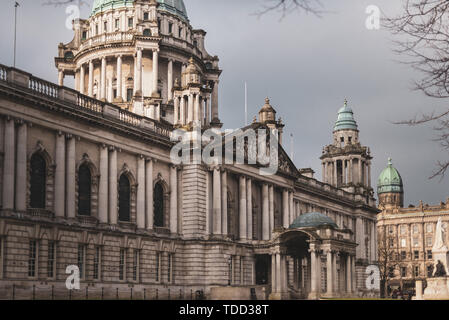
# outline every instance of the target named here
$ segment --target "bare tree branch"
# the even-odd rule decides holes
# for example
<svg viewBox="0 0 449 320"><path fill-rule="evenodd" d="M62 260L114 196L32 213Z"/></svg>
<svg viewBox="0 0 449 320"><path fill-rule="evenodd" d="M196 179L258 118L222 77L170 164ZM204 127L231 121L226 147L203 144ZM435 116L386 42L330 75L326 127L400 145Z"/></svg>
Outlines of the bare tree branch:
<svg viewBox="0 0 449 320"><path fill-rule="evenodd" d="M295 11L300 11L312 14L319 17L325 12L322 5L320 0L266 0L267 5L264 5L262 9L258 10L255 14L259 17L261 17L269 12L276 11L282 14L281 19L287 15Z"/></svg>
<svg viewBox="0 0 449 320"><path fill-rule="evenodd" d="M401 36L401 40L395 40L395 53L409 57L403 62L422 73L423 77L415 83L414 89L421 91L428 96L434 98L449 98L449 0L404 0L403 13L396 17L383 19L384 24L394 35ZM445 112L426 114L420 117L397 123L413 126L429 123L437 123L433 130L438 134L435 141L440 143L443 150L449 151L449 107ZM449 160L437 162L437 169L429 179L440 176L442 180L449 167Z"/></svg>

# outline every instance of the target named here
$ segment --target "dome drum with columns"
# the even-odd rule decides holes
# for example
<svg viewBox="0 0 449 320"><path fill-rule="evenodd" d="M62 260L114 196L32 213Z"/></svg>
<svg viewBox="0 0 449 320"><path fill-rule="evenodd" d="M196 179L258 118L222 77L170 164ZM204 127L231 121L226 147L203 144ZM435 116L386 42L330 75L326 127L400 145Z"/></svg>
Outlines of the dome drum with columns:
<svg viewBox="0 0 449 320"><path fill-rule="evenodd" d="M369 148L361 145L359 138L359 132L357 123L356 123L352 109L348 105L346 99L344 105L338 112L338 117L334 127L333 136L333 144L324 147L321 158L322 162L323 182L327 183L333 186L341 188L349 192L353 192L367 196L374 202L374 193L371 184L371 164L372 156Z"/></svg>
<svg viewBox="0 0 449 320"><path fill-rule="evenodd" d="M218 66L219 57L210 55L205 49L204 43L206 32L202 30L196 30L191 27L183 0L96 0L93 5L92 14L87 20L78 19L73 21L74 38L69 44L59 44L59 53L55 61L59 74L59 85L63 85L65 76L75 76L75 89L90 97L116 104L122 108L158 121L168 122L172 124L185 124L196 120L204 126L221 126L218 111L218 88L221 71ZM194 87L201 90L174 90L181 81L183 88ZM183 99L187 101L185 112L180 112L180 104ZM195 115L191 120L187 117L191 114Z"/></svg>

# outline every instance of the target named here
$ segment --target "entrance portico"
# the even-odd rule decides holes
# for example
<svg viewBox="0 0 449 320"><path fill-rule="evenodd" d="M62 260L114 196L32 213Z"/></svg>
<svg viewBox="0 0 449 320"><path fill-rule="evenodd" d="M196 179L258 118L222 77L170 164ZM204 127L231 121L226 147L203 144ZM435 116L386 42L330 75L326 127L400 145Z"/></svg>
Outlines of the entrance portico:
<svg viewBox="0 0 449 320"><path fill-rule="evenodd" d="M271 261L271 290L270 299L276 300L281 299L314 299L348 296L352 296L355 274L353 267L356 244L351 233L345 230L339 230L331 219L324 215L317 213L311 213L300 217L287 229L277 229L270 249ZM307 218L313 218L312 224Z"/></svg>

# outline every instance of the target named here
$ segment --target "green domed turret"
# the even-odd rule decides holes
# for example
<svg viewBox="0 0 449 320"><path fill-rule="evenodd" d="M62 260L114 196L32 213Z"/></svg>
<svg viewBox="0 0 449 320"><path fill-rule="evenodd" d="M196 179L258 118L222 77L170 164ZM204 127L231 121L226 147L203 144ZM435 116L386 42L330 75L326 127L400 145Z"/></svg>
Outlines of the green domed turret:
<svg viewBox="0 0 449 320"><path fill-rule="evenodd" d="M385 208L403 207L404 197L404 193L403 182L401 176L397 170L393 167L391 158L389 158L388 166L382 172L379 177L378 181L378 185L377 192L378 190L379 203L380 207Z"/></svg>
<svg viewBox="0 0 449 320"><path fill-rule="evenodd" d="M393 167L392 163L392 159L390 157L387 168L384 169L379 177L378 182L378 194L395 192L396 193L403 193L403 182L401 177L398 171Z"/></svg>
<svg viewBox="0 0 449 320"><path fill-rule="evenodd" d="M338 117L334 128L334 132L341 130L358 130L358 127L356 122L354 118L354 115L352 110L348 105L347 101L345 101L345 103L343 107L338 111Z"/></svg>
<svg viewBox="0 0 449 320"><path fill-rule="evenodd" d="M156 0L159 4L158 9L169 12L176 15L184 20L188 20L187 11L183 0ZM134 0L95 0L93 6L92 11L92 15L102 12L106 10L119 8L122 7L132 7L134 3Z"/></svg>

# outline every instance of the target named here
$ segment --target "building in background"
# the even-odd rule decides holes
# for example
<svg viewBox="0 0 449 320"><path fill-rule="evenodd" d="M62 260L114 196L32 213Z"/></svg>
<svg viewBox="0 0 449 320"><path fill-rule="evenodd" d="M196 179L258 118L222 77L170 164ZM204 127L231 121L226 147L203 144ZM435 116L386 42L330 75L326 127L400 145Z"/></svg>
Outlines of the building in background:
<svg viewBox="0 0 449 320"><path fill-rule="evenodd" d="M283 125L267 98L254 122L243 130L279 130L279 165L276 175L264 176L259 173L260 165L219 165L193 164L173 165L170 154L175 143L170 139L174 129L221 129L218 111L219 59L206 53L204 42L206 31L192 29L183 0L155 1L96 0L89 19L74 21L74 40L60 45L56 64L59 74L59 85L50 83L15 68L0 66L0 207L0 298L41 297L110 298L159 299L195 298L197 292L211 298L237 297L249 300L253 288L257 298L288 299L353 296L376 296L379 292L366 287L366 267L376 263L376 222L377 210L370 179L370 151L360 145L358 127L347 104L339 111L332 144L323 151L323 183L308 169L297 169L281 146ZM66 286L66 267L76 265L80 269L81 289L68 293ZM75 76L75 90L63 86L65 76Z"/></svg>
<svg viewBox="0 0 449 320"><path fill-rule="evenodd" d="M384 243L379 242L379 247L386 246L386 251L391 250L391 258L389 264L389 288L415 289L415 279L425 279L431 275L434 267L434 260L432 256L432 249L434 242L436 224L441 216L443 223L443 228L445 232L445 240L447 244L449 239L447 226L449 221L449 199L444 203L433 205L424 204L421 200L417 207L412 205L404 208L404 184L402 178L397 169L393 167L392 160L389 159L388 165L382 172L378 180L378 187L379 209L383 211L378 215L378 239Z"/></svg>

